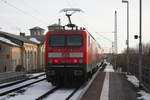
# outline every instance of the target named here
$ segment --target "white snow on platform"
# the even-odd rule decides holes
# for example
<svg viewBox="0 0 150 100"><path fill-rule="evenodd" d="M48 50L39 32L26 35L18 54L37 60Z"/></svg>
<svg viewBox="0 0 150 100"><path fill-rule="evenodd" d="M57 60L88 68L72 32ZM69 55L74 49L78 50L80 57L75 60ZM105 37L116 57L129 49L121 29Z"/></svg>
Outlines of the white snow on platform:
<svg viewBox="0 0 150 100"><path fill-rule="evenodd" d="M107 63L106 68L105 67L104 72L114 72L113 66L111 64Z"/></svg>
<svg viewBox="0 0 150 100"><path fill-rule="evenodd" d="M131 75L125 75L127 76L127 80L131 82L134 86L138 88L139 86L139 81L135 76ZM142 96L137 98L140 100L142 100L140 99L145 100L150 100L150 93L146 93L145 91L141 90L139 90L141 91L137 93L141 95Z"/></svg>
<svg viewBox="0 0 150 100"><path fill-rule="evenodd" d="M131 75L125 75L127 76L127 80L131 82L135 87L139 87L139 81L135 76Z"/></svg>
<svg viewBox="0 0 150 100"><path fill-rule="evenodd" d="M140 97L138 97L138 99L142 100L140 99L145 100L150 100L150 93L146 93L146 92L141 90L141 91L137 93L143 95Z"/></svg>

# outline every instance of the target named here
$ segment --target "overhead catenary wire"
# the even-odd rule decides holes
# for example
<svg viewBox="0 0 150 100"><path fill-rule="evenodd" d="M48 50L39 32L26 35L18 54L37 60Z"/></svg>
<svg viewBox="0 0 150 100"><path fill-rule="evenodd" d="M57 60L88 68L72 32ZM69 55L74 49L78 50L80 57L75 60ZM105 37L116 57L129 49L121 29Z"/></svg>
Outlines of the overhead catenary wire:
<svg viewBox="0 0 150 100"><path fill-rule="evenodd" d="M42 15L41 12L37 9L29 4L30 3L24 0L22 0L26 6L27 5L29 8L31 8L34 12L31 12L35 14ZM41 16L45 18L42 18L45 22L47 22L47 25L48 23L54 21L54 19L56 20L56 16L55 17L53 17L53 19L50 19L49 17L46 16ZM41 17L40 17L41 18Z"/></svg>
<svg viewBox="0 0 150 100"><path fill-rule="evenodd" d="M36 20L37 23L46 24L48 24L42 20L38 18L33 15L32 15L25 11L17 7L10 3L5 0L1 0L1 2L2 2L13 8L22 13L25 15L29 16L30 17L35 20Z"/></svg>
<svg viewBox="0 0 150 100"><path fill-rule="evenodd" d="M11 25L13 24L9 22L11 21L5 21L5 23L1 23L2 26L7 26L7 28L19 31L20 32L21 32L22 28L15 24ZM5 27L2 27L2 30L5 30Z"/></svg>
<svg viewBox="0 0 150 100"><path fill-rule="evenodd" d="M102 35L97 32L96 32L98 36L103 38L112 43L114 41Z"/></svg>

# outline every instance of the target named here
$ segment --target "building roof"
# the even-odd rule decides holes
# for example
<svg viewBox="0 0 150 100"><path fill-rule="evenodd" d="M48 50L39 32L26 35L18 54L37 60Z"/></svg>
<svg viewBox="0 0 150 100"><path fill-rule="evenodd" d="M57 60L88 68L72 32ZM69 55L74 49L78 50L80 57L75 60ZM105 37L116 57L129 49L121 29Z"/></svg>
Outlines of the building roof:
<svg viewBox="0 0 150 100"><path fill-rule="evenodd" d="M26 38L22 36L16 35L9 33L0 31L0 36L7 37L7 38L11 38L24 42L36 44L38 44L34 42L29 40Z"/></svg>
<svg viewBox="0 0 150 100"><path fill-rule="evenodd" d="M38 30L36 29L41 30L46 30L42 28L41 28L37 26L35 27L34 27L28 30Z"/></svg>
<svg viewBox="0 0 150 100"><path fill-rule="evenodd" d="M0 41L6 44L13 46L19 46L19 45L6 38L2 37L0 37Z"/></svg>
<svg viewBox="0 0 150 100"><path fill-rule="evenodd" d="M45 36L44 35L40 35L38 36L24 36L28 39L33 40L34 37L37 41L41 42L38 44L43 44L44 42ZM35 42L36 42L36 41L35 40Z"/></svg>

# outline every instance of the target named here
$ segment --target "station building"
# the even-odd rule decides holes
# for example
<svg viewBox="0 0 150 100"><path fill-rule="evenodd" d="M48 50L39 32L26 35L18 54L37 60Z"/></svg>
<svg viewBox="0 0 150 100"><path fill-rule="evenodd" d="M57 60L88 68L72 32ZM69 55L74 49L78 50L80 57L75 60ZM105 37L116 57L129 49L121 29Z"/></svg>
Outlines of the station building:
<svg viewBox="0 0 150 100"><path fill-rule="evenodd" d="M25 33L20 33L20 37L19 35L15 35L10 33L0 31L0 72L7 72L24 71L31 72L29 71L34 71L43 70L44 68L44 33L44 29L37 27L35 27L31 30L30 28L30 36L25 36Z"/></svg>

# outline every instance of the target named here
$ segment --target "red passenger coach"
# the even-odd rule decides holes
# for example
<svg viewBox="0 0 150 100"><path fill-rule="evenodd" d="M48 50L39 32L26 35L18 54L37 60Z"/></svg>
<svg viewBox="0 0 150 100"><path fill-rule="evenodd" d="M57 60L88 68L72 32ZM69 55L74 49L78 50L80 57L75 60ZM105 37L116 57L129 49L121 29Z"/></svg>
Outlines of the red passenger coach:
<svg viewBox="0 0 150 100"><path fill-rule="evenodd" d="M60 84L62 83L77 82L77 83L86 81L89 77L91 77L98 67L102 58L102 54L100 45L98 45L94 38L86 31L84 30L53 30L55 31L51 31L47 32L46 37L45 57L46 65L46 74L47 80L53 84L54 85Z"/></svg>

